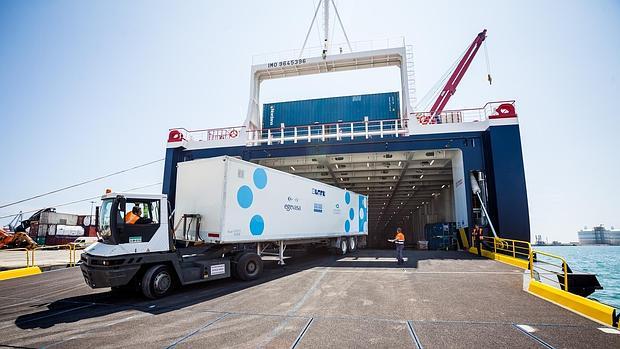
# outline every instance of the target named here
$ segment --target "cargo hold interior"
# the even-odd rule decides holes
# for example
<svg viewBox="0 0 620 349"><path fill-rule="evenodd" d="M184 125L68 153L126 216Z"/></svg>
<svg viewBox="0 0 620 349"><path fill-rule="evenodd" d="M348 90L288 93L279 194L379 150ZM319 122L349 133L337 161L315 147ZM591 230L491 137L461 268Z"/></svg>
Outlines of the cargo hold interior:
<svg viewBox="0 0 620 349"><path fill-rule="evenodd" d="M407 245L414 246L419 241L428 241L430 226L434 223L447 223L456 222L459 208L466 207L464 191L461 174L454 169L462 169L462 157L459 150L449 149L436 150L348 154L338 155L310 155L306 156L260 159L255 161L261 165L319 181L368 196L369 201L368 244L370 248L388 248L393 246L386 240L393 237L397 227L402 227L406 237ZM460 178L455 182L455 175ZM460 190L454 190L456 185Z"/></svg>

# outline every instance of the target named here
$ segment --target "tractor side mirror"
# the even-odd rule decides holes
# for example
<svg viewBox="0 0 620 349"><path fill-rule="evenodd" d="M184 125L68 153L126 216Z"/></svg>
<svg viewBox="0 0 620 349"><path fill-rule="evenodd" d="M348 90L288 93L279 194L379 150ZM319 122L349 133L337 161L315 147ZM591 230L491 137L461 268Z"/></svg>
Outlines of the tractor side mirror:
<svg viewBox="0 0 620 349"><path fill-rule="evenodd" d="M126 210L126 200L123 196L118 196L116 200L116 211L115 215L116 219L115 225L116 227L116 232L121 233L124 229L125 224L124 217Z"/></svg>

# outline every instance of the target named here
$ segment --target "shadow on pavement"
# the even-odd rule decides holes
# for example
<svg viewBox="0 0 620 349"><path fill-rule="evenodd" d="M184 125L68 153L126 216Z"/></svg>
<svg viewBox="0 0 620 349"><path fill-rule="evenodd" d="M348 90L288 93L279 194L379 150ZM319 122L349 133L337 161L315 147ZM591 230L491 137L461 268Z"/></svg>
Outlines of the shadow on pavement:
<svg viewBox="0 0 620 349"><path fill-rule="evenodd" d="M315 268L354 268L383 269L416 269L421 260L473 260L481 258L464 252L454 251L405 251L406 261L404 265L396 265L394 250L360 250L354 253L343 256L336 256L323 251L314 251L310 253L296 253L293 257L286 260L287 265L279 267L275 261L265 261L263 274L259 280L247 282L230 279L225 279L186 286L178 289L167 297L156 300L148 300L135 293L100 292L65 298L48 303L33 305L37 307L46 307L46 309L33 313L17 317L14 324L21 329L49 328L62 323L71 323L104 316L128 310L137 310L156 315L178 310L250 288L303 271Z"/></svg>

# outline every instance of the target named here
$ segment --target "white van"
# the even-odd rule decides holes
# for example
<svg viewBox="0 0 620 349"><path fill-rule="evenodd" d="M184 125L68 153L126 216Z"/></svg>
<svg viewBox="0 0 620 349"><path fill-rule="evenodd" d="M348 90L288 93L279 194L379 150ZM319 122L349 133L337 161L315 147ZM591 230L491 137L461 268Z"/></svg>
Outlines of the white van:
<svg viewBox="0 0 620 349"><path fill-rule="evenodd" d="M77 237L73 243L75 244L77 248L84 248L98 241L98 238L96 237Z"/></svg>

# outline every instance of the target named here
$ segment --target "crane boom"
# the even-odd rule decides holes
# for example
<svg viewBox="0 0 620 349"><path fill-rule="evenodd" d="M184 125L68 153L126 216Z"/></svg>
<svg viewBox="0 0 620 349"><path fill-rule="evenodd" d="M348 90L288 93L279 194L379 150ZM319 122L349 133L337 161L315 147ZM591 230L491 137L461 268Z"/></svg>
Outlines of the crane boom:
<svg viewBox="0 0 620 349"><path fill-rule="evenodd" d="M453 72L430 110L431 119L436 119L441 114L452 95L455 93L457 87L470 65L479 49L486 37L487 30L485 29L478 34L467 50Z"/></svg>

